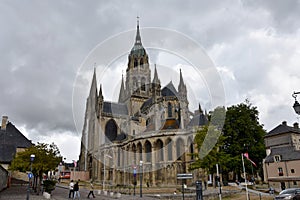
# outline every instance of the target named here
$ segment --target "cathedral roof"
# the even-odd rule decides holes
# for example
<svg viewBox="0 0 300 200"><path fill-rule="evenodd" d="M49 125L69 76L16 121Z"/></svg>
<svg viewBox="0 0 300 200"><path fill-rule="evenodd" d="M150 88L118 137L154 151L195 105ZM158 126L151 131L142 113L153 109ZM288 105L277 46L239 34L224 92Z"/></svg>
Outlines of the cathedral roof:
<svg viewBox="0 0 300 200"><path fill-rule="evenodd" d="M109 102L104 102L103 107L103 112L106 113L120 115L128 115L128 112L126 104L117 103Z"/></svg>
<svg viewBox="0 0 300 200"><path fill-rule="evenodd" d="M200 114L195 115L190 122L188 126L192 126L190 127L197 126L202 126L208 124L208 120L206 116L202 113L198 113Z"/></svg>
<svg viewBox="0 0 300 200"><path fill-rule="evenodd" d="M150 98L143 103L141 107L141 111L143 112L145 108L146 110L148 106L149 107L151 104L152 106L153 100L152 96L151 98Z"/></svg>
<svg viewBox="0 0 300 200"><path fill-rule="evenodd" d="M170 83L163 88L161 92L162 96L168 96L177 97L178 95L178 93L175 88L172 82L172 80Z"/></svg>

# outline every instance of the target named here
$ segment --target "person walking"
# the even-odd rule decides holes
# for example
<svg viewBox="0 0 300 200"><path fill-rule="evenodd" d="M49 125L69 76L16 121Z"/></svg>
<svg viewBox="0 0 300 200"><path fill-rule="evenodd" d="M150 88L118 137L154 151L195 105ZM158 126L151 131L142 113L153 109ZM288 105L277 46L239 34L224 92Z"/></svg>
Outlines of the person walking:
<svg viewBox="0 0 300 200"><path fill-rule="evenodd" d="M93 185L91 180L90 185L90 191L87 197L88 199L90 195L92 195L94 199L95 197L93 190Z"/></svg>
<svg viewBox="0 0 300 200"><path fill-rule="evenodd" d="M78 181L77 181L74 186L74 194L73 199L77 198L76 197L77 195L79 200L80 199L79 186L79 185Z"/></svg>
<svg viewBox="0 0 300 200"><path fill-rule="evenodd" d="M74 196L74 183L72 179L71 182L69 184L69 198L73 198ZM71 195L72 193L72 197Z"/></svg>

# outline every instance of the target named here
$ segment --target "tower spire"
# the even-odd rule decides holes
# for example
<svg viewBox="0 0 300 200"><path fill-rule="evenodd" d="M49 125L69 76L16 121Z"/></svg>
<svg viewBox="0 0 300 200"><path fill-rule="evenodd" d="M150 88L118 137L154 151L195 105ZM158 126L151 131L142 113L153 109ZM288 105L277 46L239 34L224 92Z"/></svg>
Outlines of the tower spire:
<svg viewBox="0 0 300 200"><path fill-rule="evenodd" d="M123 102L125 98L125 93L124 80L123 75L122 73L121 87L120 88L119 99L119 103Z"/></svg>
<svg viewBox="0 0 300 200"><path fill-rule="evenodd" d="M180 79L179 86L177 87L182 88L184 85L184 83L181 70L180 68Z"/></svg>
<svg viewBox="0 0 300 200"><path fill-rule="evenodd" d="M154 77L152 83L156 84L160 84L160 81L158 77L157 71L156 64L155 65Z"/></svg>
<svg viewBox="0 0 300 200"><path fill-rule="evenodd" d="M137 30L135 44L141 44L142 43L141 40L140 32L139 27L139 16L137 16Z"/></svg>

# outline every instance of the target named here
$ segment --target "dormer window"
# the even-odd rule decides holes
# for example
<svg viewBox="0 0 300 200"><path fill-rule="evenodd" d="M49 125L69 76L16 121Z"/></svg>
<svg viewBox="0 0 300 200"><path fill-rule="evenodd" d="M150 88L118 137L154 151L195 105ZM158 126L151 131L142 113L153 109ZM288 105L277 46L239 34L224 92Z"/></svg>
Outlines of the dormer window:
<svg viewBox="0 0 300 200"><path fill-rule="evenodd" d="M281 155L275 155L274 158L275 163L276 162L280 162L281 160Z"/></svg>

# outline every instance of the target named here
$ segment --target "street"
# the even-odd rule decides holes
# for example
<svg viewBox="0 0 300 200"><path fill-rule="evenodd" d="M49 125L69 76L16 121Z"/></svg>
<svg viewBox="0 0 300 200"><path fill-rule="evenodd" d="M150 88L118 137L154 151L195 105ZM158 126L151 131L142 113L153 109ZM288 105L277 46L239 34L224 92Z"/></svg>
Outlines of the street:
<svg viewBox="0 0 300 200"><path fill-rule="evenodd" d="M23 184L23 185L19 184L17 185L12 185L11 187L0 192L0 199L7 200L25 200L27 195L27 185ZM55 190L53 191L51 195L51 199L58 200L69 199L68 197L69 191L68 189L63 187L57 186ZM94 190L95 196L95 198L93 198L90 195L90 199L98 199L104 200L111 199L116 199L116 197L115 196L111 197L110 196L98 195L96 190L95 192ZM87 196L89 192L88 190L84 189L80 189L80 200L84 200L88 199ZM43 194L38 195L34 194L30 194L29 200L42 200L47 199L41 195ZM121 196L122 200L127 200L141 199L138 195L136 196L123 195ZM154 200L155 198L148 197L144 195L142 199L150 200Z"/></svg>

